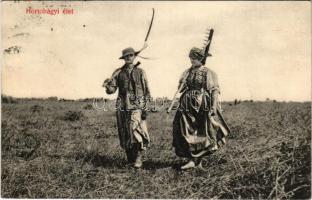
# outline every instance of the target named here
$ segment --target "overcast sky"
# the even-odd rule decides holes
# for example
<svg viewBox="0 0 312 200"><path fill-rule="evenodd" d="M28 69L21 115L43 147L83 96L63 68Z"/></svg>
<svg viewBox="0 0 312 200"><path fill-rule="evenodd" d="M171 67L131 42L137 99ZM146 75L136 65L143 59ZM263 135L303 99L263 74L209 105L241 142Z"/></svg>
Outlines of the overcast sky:
<svg viewBox="0 0 312 200"><path fill-rule="evenodd" d="M2 50L14 46L20 47L20 52L4 53L2 65L2 93L20 97L42 97L55 96L74 99L89 97L108 97L101 86L104 79L109 77L115 69L123 65L123 61L118 59L122 49L131 46L137 49L142 47L149 24L153 7L156 12L153 26L148 41L149 47L140 55L153 58L149 60L140 59L142 68L146 71L153 98L165 96L171 98L177 88L178 80L184 70L190 66L188 55L190 49L194 46L202 47L205 32L207 28L214 28L214 35L210 50L213 57L208 57L206 65L218 74L223 100L243 99L263 100L267 98L279 100L305 101L311 99L311 4L307 1L302 2L288 1L261 2L256 1L242 2L222 2L218 1L206 2L183 1L175 2L143 2L139 1L131 2L101 2L97 1L85 2L24 2L2 2ZM34 15L26 14L26 8L30 6L35 9L49 8L61 10L65 5L75 10L73 15Z"/></svg>

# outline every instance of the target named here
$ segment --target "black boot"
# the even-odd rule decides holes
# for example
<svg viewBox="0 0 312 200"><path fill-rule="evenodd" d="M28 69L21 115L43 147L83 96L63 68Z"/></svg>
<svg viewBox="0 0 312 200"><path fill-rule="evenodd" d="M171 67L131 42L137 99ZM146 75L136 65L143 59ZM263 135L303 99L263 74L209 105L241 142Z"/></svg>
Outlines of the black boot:
<svg viewBox="0 0 312 200"><path fill-rule="evenodd" d="M133 150L134 149L127 149L126 152L127 159L128 163L133 164L135 161L135 154Z"/></svg>

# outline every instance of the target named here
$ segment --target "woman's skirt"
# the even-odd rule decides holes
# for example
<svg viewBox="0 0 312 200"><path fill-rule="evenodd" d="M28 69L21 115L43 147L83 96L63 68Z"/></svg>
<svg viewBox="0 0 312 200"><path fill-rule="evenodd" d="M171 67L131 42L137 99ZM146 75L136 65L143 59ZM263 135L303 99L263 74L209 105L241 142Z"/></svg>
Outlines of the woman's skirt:
<svg viewBox="0 0 312 200"><path fill-rule="evenodd" d="M176 155L180 157L193 158L200 157L209 152L210 148L216 145L217 139L217 134L218 130L211 122L211 117L209 117L210 103L210 98L208 93L197 90L189 90L182 95L180 99L180 104L173 121L173 145L175 149Z"/></svg>

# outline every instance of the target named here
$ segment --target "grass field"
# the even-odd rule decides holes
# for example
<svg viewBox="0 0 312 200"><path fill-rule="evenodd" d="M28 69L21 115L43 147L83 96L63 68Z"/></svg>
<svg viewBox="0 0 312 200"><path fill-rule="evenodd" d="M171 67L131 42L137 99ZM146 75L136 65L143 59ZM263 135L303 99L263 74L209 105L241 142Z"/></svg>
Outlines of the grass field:
<svg viewBox="0 0 312 200"><path fill-rule="evenodd" d="M144 154L144 169L136 170L127 165L124 152L120 149L116 128L115 113L94 110L89 102L38 101L34 100L2 104L1 148L2 152L1 181L1 197L6 198L184 198L225 198L229 199L246 198L272 198L297 199L310 198L311 176L311 103L251 102L243 102L234 106L224 103L224 116L232 130L233 134L228 136L228 143L217 152L204 159L204 168L185 171L179 171L174 167L186 161L175 156L171 145L172 139L171 131L174 112L167 116L166 112L149 113L148 124L152 143L150 148Z"/></svg>

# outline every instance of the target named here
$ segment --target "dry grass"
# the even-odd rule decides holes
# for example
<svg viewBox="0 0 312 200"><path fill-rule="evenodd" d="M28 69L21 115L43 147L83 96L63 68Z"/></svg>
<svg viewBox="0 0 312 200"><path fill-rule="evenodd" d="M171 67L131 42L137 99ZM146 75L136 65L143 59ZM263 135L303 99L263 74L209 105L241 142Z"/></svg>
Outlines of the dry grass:
<svg viewBox="0 0 312 200"><path fill-rule="evenodd" d="M149 113L148 122L152 143L151 147L145 154L144 168L137 171L126 164L124 152L120 149L116 129L115 114L111 112L103 112L88 108L88 102L72 102L34 101L36 100L2 105L2 182L1 193L4 198L181 198L224 198L228 199L247 198L262 198L301 199L310 197L311 127L310 103L245 102L235 106L224 106L225 117L233 132L229 137L228 144L216 153L211 155L204 160L204 168L187 171L179 171L174 168L184 161L176 157L171 146L171 134L173 113L169 117L163 112Z"/></svg>

